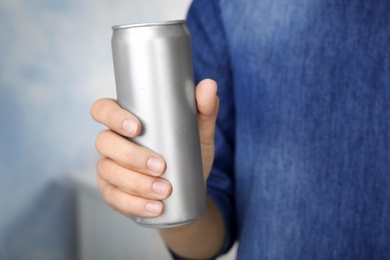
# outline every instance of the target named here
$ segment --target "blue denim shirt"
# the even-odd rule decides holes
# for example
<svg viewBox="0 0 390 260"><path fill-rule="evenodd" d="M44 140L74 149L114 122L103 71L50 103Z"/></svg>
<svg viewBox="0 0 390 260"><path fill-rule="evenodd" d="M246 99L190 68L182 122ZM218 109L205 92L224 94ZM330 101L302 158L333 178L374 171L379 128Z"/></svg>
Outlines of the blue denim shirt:
<svg viewBox="0 0 390 260"><path fill-rule="evenodd" d="M220 208L225 220L227 235L224 251L228 250L234 240L240 241L237 259L390 259L390 1L384 0L195 0L190 8L187 21L191 33L196 82L206 77L215 79L219 85L220 109L217 122L216 141L216 158L208 183L208 192Z"/></svg>

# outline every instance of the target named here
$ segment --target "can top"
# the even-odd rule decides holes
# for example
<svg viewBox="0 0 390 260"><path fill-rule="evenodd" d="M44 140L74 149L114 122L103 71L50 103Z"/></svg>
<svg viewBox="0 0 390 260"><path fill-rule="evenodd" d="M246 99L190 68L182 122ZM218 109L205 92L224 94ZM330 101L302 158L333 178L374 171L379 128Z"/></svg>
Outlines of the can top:
<svg viewBox="0 0 390 260"><path fill-rule="evenodd" d="M177 24L181 24L186 22L187 21L183 19L181 20L174 20L155 22L140 23L132 24L128 24L118 25L112 26L112 29L115 30L126 29L138 27L146 27L157 26L172 25Z"/></svg>

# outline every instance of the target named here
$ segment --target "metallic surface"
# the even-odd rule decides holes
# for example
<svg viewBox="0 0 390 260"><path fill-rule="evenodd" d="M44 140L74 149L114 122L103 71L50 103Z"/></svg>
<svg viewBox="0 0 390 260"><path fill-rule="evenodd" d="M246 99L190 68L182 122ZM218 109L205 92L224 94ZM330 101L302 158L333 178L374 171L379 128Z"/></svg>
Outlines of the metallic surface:
<svg viewBox="0 0 390 260"><path fill-rule="evenodd" d="M119 105L134 114L141 121L143 129L141 135L131 140L163 156L167 164L167 169L162 177L171 182L173 189L172 195L164 201L165 211L161 216L154 218L132 218L140 225L159 228L177 226L191 222L199 218L205 212L205 188L204 184L195 98L190 38L189 32L184 20L158 23L113 26L112 48L118 101Z"/></svg>

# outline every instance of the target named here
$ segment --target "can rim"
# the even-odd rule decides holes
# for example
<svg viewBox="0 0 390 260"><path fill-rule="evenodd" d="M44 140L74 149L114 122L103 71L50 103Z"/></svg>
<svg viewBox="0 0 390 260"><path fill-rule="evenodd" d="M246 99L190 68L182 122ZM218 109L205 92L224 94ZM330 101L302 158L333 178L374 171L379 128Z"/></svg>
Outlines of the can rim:
<svg viewBox="0 0 390 260"><path fill-rule="evenodd" d="M181 24L186 22L186 20L185 19L182 19L178 20L170 20L166 21L148 22L144 23L126 24L116 25L112 26L112 29L115 30L126 29L140 27L162 26L168 25Z"/></svg>

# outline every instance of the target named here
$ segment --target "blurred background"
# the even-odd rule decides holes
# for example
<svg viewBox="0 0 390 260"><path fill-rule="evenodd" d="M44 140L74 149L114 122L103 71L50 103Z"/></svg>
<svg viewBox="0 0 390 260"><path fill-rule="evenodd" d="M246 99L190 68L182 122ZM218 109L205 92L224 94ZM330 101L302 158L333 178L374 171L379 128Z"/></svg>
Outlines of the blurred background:
<svg viewBox="0 0 390 260"><path fill-rule="evenodd" d="M95 162L98 157L94 147L94 138L103 128L90 118L89 111L91 104L97 99L103 97L115 97L115 89L110 45L112 25L185 18L190 0L92 0L0 0L0 259L95 259L169 259L168 253L153 230L141 229L128 219L108 209L97 192L95 180Z"/></svg>

